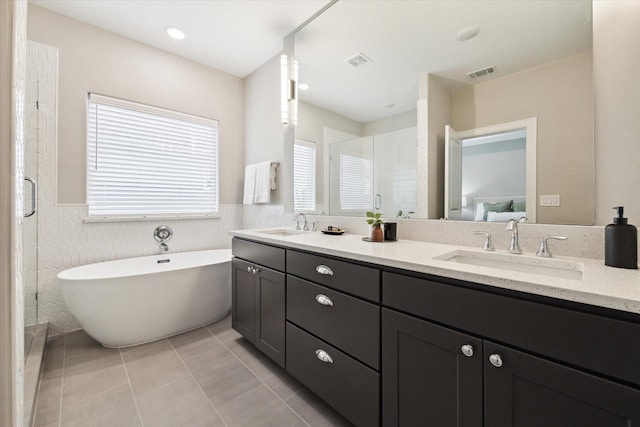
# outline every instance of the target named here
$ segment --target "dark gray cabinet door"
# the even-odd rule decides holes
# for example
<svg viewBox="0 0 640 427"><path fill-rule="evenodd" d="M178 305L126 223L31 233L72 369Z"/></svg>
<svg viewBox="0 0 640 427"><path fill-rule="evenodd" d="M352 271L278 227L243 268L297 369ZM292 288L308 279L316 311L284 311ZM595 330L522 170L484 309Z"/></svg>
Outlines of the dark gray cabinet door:
<svg viewBox="0 0 640 427"><path fill-rule="evenodd" d="M282 367L285 367L285 274L235 258L232 261L232 327Z"/></svg>
<svg viewBox="0 0 640 427"><path fill-rule="evenodd" d="M390 310L382 309L382 426L398 426L479 427L483 426L482 403L482 341L474 337Z"/></svg>
<svg viewBox="0 0 640 427"><path fill-rule="evenodd" d="M232 327L243 336L252 343L255 342L255 323L256 319L255 314L255 300L254 275L252 271L253 264L234 258L232 261Z"/></svg>
<svg viewBox="0 0 640 427"><path fill-rule="evenodd" d="M525 353L485 341L484 358L485 393L485 426L492 427L636 427L640 426L640 390L629 387ZM497 368L494 363L502 365Z"/></svg>
<svg viewBox="0 0 640 427"><path fill-rule="evenodd" d="M285 315L286 311L285 304L285 274L265 268L256 266L255 281L256 320L256 328L255 343L256 347L265 353L281 366L285 367Z"/></svg>

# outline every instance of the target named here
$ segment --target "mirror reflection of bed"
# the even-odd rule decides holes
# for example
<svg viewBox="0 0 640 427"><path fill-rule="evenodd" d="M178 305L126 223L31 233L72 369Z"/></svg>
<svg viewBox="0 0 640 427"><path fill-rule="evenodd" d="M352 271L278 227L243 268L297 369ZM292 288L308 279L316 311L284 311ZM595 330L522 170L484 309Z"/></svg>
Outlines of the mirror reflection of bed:
<svg viewBox="0 0 640 427"><path fill-rule="evenodd" d="M531 157L535 158L536 135L536 118L523 121L507 123L489 127L457 132L447 125L446 133L445 170L445 205L447 209L447 219L469 221L505 222L511 219L519 220L525 218L530 222L535 222L535 173L535 163Z"/></svg>

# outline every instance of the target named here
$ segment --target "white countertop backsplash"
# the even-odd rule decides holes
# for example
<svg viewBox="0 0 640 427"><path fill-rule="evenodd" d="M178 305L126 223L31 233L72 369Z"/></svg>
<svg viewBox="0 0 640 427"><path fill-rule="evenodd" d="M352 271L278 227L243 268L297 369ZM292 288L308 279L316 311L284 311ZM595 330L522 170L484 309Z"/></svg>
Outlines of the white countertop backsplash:
<svg viewBox="0 0 640 427"><path fill-rule="evenodd" d="M318 231L289 236L269 235L252 230L231 231L232 235L273 244L418 272L442 276L518 291L640 314L640 271L608 267L602 262L604 227L563 226L528 224L520 225L520 246L525 253L518 256L531 258L532 263L539 259L535 255L543 235L564 235L570 238L566 241L550 241L550 247L555 259L583 264L583 274L581 280L559 278L529 273L456 263L435 258L455 250L476 251L480 252L484 237L471 234L474 230L488 231L492 234L496 253L506 253L511 233L504 230L504 224L480 224L469 222L398 220L398 242L373 243L363 241L362 237L368 234L368 227L361 218L336 217L327 222L327 217L322 217L321 228L332 225L347 229L347 233L337 236L325 235Z"/></svg>

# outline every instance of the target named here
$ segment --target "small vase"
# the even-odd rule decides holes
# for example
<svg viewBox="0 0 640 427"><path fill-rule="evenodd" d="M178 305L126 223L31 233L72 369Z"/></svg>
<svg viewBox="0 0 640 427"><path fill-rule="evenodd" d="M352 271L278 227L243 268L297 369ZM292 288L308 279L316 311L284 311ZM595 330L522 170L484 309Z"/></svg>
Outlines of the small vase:
<svg viewBox="0 0 640 427"><path fill-rule="evenodd" d="M381 227L378 223L378 225L373 225L370 238L373 241L378 242L382 242L384 238L383 232Z"/></svg>

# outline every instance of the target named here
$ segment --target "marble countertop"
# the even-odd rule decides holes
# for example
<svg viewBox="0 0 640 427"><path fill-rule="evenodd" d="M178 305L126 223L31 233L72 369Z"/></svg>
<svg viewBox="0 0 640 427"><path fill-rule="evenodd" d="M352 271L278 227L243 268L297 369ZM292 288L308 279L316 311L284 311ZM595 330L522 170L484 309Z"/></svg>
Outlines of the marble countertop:
<svg viewBox="0 0 640 427"><path fill-rule="evenodd" d="M640 270L621 269L605 266L602 260L554 256L550 262L579 267L582 272L582 279L562 278L490 267L465 264L439 259L454 251L472 252L481 256L485 253L479 248L406 240L394 242L375 243L363 241L361 235L348 234L338 235L326 235L320 232L304 232L300 234L286 235L269 234L256 230L238 230L229 232L231 235L256 241L298 249L418 272L442 276L502 288L640 314ZM532 264L549 262L549 260L538 257L531 253L512 255ZM511 257L505 251L497 250L491 253L503 258Z"/></svg>

